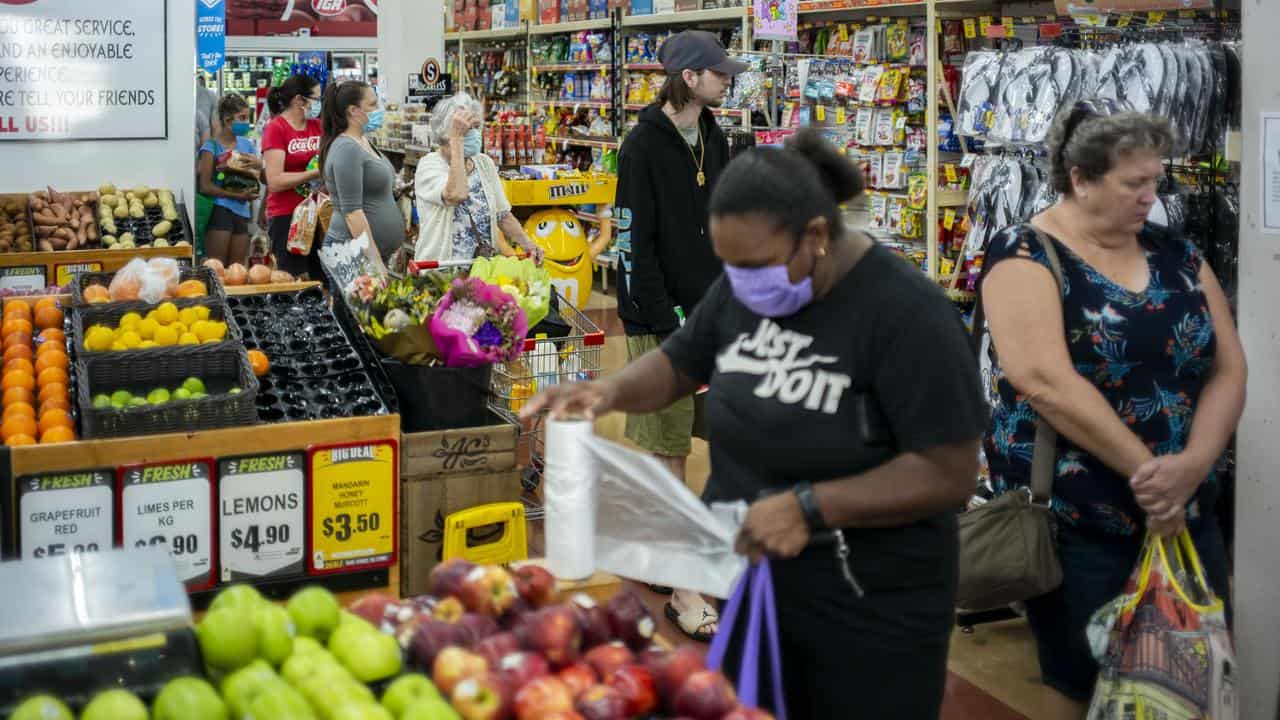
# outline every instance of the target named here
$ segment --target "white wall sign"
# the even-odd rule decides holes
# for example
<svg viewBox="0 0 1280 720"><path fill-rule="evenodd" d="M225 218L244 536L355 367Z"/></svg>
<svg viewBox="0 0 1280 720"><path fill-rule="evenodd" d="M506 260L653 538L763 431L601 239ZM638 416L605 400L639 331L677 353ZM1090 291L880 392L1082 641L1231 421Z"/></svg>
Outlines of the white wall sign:
<svg viewBox="0 0 1280 720"><path fill-rule="evenodd" d="M112 548L114 539L114 496L111 471L89 471L46 474L21 478L18 483L20 530L19 541L24 559L61 556L74 552L93 552Z"/></svg>
<svg viewBox="0 0 1280 720"><path fill-rule="evenodd" d="M304 545L306 536L304 455L300 453L282 453L221 460L219 466L219 519L221 582L230 582L247 579L305 573Z"/></svg>
<svg viewBox="0 0 1280 720"><path fill-rule="evenodd" d="M1261 116L1262 140L1262 181L1261 185L1262 199L1261 205L1263 218L1262 231L1271 234L1280 234L1280 112L1263 112Z"/></svg>
<svg viewBox="0 0 1280 720"><path fill-rule="evenodd" d="M186 461L165 464L124 469L121 475L122 492L121 515L123 546L127 548L153 546L167 547L175 560L179 578L192 589L200 589L214 585L213 561L214 549L211 464L205 461Z"/></svg>
<svg viewBox="0 0 1280 720"><path fill-rule="evenodd" d="M136 139L161 139L167 137L166 52L167 0L113 0L109 2L87 2L83 0L0 0L0 141Z"/></svg>

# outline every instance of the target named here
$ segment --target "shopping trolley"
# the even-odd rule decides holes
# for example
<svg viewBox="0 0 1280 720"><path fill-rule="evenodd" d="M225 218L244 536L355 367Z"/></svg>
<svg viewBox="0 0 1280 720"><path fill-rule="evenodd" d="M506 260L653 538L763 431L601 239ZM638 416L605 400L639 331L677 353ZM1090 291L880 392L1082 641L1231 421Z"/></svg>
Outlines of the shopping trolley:
<svg viewBox="0 0 1280 720"><path fill-rule="evenodd" d="M525 341L520 356L511 362L494 364L491 374L488 407L496 414L519 428L521 433L521 446L528 448L530 458L523 477L526 516L533 520L544 515L539 492L545 462L545 412L530 421L522 421L518 414L538 391L554 385L595 379L601 373L605 335L584 313L572 305L553 286L552 317L542 323L554 330L542 336L537 328L530 328L530 336ZM472 260L410 262L410 271L417 272L436 269L457 269L470 267Z"/></svg>

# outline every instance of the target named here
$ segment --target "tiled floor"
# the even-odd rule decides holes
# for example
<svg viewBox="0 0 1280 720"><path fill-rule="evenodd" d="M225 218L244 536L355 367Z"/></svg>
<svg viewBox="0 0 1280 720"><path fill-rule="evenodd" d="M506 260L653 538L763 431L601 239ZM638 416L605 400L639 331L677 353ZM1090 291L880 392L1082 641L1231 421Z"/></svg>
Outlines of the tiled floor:
<svg viewBox="0 0 1280 720"><path fill-rule="evenodd" d="M942 720L1034 720L1038 688L1038 667L1029 631L1022 620L979 626L970 635L957 630L953 640ZM607 336L602 362L603 369L607 372L621 368L626 361L622 330L612 297L596 292L588 303L587 315ZM706 443L695 440L694 452L690 458L688 471L690 488L699 491L710 471ZM664 618L661 611L665 598L636 585L661 623L661 632L668 637L681 637L679 630ZM616 440L622 439L623 417L615 414L597 421L597 435Z"/></svg>

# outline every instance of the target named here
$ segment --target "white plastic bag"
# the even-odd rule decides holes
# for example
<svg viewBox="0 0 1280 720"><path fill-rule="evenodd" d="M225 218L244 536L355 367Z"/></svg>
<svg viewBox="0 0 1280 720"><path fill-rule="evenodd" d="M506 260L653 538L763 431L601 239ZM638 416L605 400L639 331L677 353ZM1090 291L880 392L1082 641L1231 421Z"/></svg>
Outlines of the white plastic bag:
<svg viewBox="0 0 1280 720"><path fill-rule="evenodd" d="M365 232L346 242L326 242L316 250L324 267L332 277L337 287L347 294L351 293L356 279L363 275L379 278L385 277L386 271L380 260L369 234Z"/></svg>
<svg viewBox="0 0 1280 720"><path fill-rule="evenodd" d="M124 301L133 300L141 300L154 305L173 295L170 289L176 289L179 270L176 260L169 258L155 258L149 262L141 258L135 258L114 274L109 290L112 299Z"/></svg>

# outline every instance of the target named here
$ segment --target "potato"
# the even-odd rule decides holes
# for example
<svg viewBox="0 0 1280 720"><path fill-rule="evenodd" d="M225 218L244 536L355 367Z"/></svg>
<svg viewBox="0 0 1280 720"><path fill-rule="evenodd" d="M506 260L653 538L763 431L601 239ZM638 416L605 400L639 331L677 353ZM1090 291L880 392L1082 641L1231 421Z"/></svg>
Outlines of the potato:
<svg viewBox="0 0 1280 720"><path fill-rule="evenodd" d="M135 238L134 234L129 232L125 232L119 236L119 242L123 244L124 243L128 243L132 246L135 242Z"/></svg>
<svg viewBox="0 0 1280 720"><path fill-rule="evenodd" d="M148 208L157 207L159 204L159 200L154 192L150 194L146 195L142 201L144 206Z"/></svg>
<svg viewBox="0 0 1280 720"><path fill-rule="evenodd" d="M143 219L145 216L145 210L141 204L135 204L128 210L128 216L134 219Z"/></svg>
<svg viewBox="0 0 1280 720"><path fill-rule="evenodd" d="M167 238L161 237L157 237L153 243L153 247L170 247L170 244Z"/></svg>
<svg viewBox="0 0 1280 720"><path fill-rule="evenodd" d="M113 214L116 219L125 219L129 217L129 207L123 203L121 203L115 207Z"/></svg>
<svg viewBox="0 0 1280 720"><path fill-rule="evenodd" d="M140 198L146 197L147 195L151 193L151 189L146 186L136 186L132 191L133 194Z"/></svg>
<svg viewBox="0 0 1280 720"><path fill-rule="evenodd" d="M179 217L176 208L170 207L165 207L162 211L162 216L166 221L175 222L177 221Z"/></svg>
<svg viewBox="0 0 1280 720"><path fill-rule="evenodd" d="M174 243L173 247L190 247L190 242L185 240L181 240Z"/></svg>
<svg viewBox="0 0 1280 720"><path fill-rule="evenodd" d="M112 194L102 195L99 201L99 205L100 209L104 207L113 208L119 204L119 196Z"/></svg>
<svg viewBox="0 0 1280 720"><path fill-rule="evenodd" d="M172 223L168 221L162 221L154 226L152 230L153 235L158 238L168 236L172 229Z"/></svg>
<svg viewBox="0 0 1280 720"><path fill-rule="evenodd" d="M133 240L122 240L115 246L117 250L118 249L132 249L136 247L136 246Z"/></svg>
<svg viewBox="0 0 1280 720"><path fill-rule="evenodd" d="M101 196L115 195L117 191L116 187L113 184L107 183L99 186L98 191Z"/></svg>
<svg viewBox="0 0 1280 720"><path fill-rule="evenodd" d="M113 235L103 235L101 239L103 245L108 246L114 245L118 242L117 238Z"/></svg>

